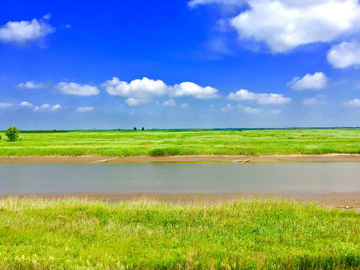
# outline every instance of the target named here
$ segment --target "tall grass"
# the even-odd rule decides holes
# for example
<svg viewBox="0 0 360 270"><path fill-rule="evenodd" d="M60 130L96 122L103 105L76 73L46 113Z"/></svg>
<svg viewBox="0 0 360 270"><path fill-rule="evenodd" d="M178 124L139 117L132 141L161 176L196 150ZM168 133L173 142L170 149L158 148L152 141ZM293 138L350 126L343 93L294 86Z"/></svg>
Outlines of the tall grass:
<svg viewBox="0 0 360 270"><path fill-rule="evenodd" d="M55 132L30 132L20 133L20 139L15 142L10 142L4 138L0 140L0 156L59 155L68 155L72 156L87 155L116 156L126 156L149 155L156 156L179 155L196 155L200 154L215 155L262 155L285 154L315 154L338 153L360 153L360 129L322 129L316 130L310 129L306 130L213 130L206 131L198 130L174 131L77 131Z"/></svg>
<svg viewBox="0 0 360 270"><path fill-rule="evenodd" d="M25 199L20 200L8 198L0 202L0 269L358 269L360 265L360 214L354 211L325 210L314 205L300 205L286 201L240 201L217 204L170 205L152 202L129 202L112 204L70 198L54 201L33 201Z"/></svg>

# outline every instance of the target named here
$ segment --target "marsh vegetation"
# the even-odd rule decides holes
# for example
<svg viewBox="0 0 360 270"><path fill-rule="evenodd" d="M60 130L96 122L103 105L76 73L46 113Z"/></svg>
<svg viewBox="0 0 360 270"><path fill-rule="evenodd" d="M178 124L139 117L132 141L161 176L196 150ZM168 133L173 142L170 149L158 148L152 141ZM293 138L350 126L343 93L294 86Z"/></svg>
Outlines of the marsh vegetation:
<svg viewBox="0 0 360 270"><path fill-rule="evenodd" d="M0 200L0 269L7 269L242 269L358 269L360 265L360 214L351 210L344 211L323 209L312 204L302 205L287 201L239 201L215 204L206 204L172 205L148 201L128 202L113 204L76 199L49 200L49 201L7 198Z"/></svg>
<svg viewBox="0 0 360 270"><path fill-rule="evenodd" d="M45 132L20 132L20 139L10 143L4 139L0 141L0 156L63 155L77 156L82 155L117 156L133 156L146 155L158 156L181 155L263 155L286 154L316 154L339 153L360 153L360 129L315 129L301 130L213 130L155 131L63 131Z"/></svg>

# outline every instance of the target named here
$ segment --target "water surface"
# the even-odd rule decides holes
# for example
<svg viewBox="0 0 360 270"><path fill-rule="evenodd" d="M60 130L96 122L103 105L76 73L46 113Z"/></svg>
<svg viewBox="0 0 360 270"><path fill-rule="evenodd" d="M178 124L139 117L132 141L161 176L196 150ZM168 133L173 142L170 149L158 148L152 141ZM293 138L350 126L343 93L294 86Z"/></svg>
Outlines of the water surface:
<svg viewBox="0 0 360 270"><path fill-rule="evenodd" d="M336 162L332 163L282 163L260 164L229 164L225 163L207 164L172 163L168 164L144 163L90 164L0 164L0 194L49 193L94 192L113 192L126 193L130 192L171 193L200 193L204 192L213 193L246 192L360 192L360 163Z"/></svg>

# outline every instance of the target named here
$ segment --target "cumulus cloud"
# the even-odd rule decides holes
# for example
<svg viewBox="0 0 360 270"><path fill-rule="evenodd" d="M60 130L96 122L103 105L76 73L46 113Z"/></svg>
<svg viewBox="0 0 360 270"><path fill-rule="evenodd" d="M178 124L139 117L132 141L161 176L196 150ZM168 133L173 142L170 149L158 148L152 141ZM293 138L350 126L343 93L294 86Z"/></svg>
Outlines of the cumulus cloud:
<svg viewBox="0 0 360 270"><path fill-rule="evenodd" d="M343 104L343 105L348 106L360 106L360 99L352 99L354 100L350 100L350 101Z"/></svg>
<svg viewBox="0 0 360 270"><path fill-rule="evenodd" d="M47 35L55 32L55 28L45 21L50 19L50 14L43 16L43 18L39 20L35 19L28 21L12 22L10 21L6 24L0 28L0 42L7 43L13 43L19 45L23 45L27 43L32 42L43 39Z"/></svg>
<svg viewBox="0 0 360 270"><path fill-rule="evenodd" d="M281 113L281 110L274 109L270 109L269 112L270 113L276 115Z"/></svg>
<svg viewBox="0 0 360 270"><path fill-rule="evenodd" d="M188 104L186 103L182 103L179 107L182 109L184 109L188 107Z"/></svg>
<svg viewBox="0 0 360 270"><path fill-rule="evenodd" d="M4 103L0 103L0 109L13 108L31 108L34 106L31 103L24 101L19 104Z"/></svg>
<svg viewBox="0 0 360 270"><path fill-rule="evenodd" d="M320 95L312 98L310 98L304 99L302 103L305 105L325 105L328 103L324 100L326 96Z"/></svg>
<svg viewBox="0 0 360 270"><path fill-rule="evenodd" d="M217 4L232 5L243 5L245 1L241 0L191 0L188 4L189 7L193 8L199 5L209 4L213 4L213 3Z"/></svg>
<svg viewBox="0 0 360 270"><path fill-rule="evenodd" d="M173 87L172 92L170 95L174 97L187 96L194 96L195 98L202 99L210 99L219 97L218 93L217 95L218 90L209 86L205 87L202 87L194 83L190 82L182 82L184 83L177 84Z"/></svg>
<svg viewBox="0 0 360 270"><path fill-rule="evenodd" d="M57 105L51 107L52 112L53 111L57 111L55 110L61 109L61 107L58 103Z"/></svg>
<svg viewBox="0 0 360 270"><path fill-rule="evenodd" d="M234 108L229 102L226 106L221 109L223 112L226 112L230 110L234 109Z"/></svg>
<svg viewBox="0 0 360 270"><path fill-rule="evenodd" d="M277 94L271 93L270 94L266 93L256 93L250 92L246 89L242 89L233 94L232 92L228 95L228 99L235 100L235 101L248 100L254 100L258 102L260 104L281 104L286 103L291 101L291 98L285 97L281 94Z"/></svg>
<svg viewBox="0 0 360 270"><path fill-rule="evenodd" d="M261 108L257 108L247 107L240 105L237 107L244 112L248 114L262 114L260 113L267 114L276 115L281 113L281 110L273 109L265 110Z"/></svg>
<svg viewBox="0 0 360 270"><path fill-rule="evenodd" d="M316 72L314 75L306 74L303 78L297 77L296 77L286 85L291 86L291 89L297 90L310 89L319 89L323 88L327 86L327 82L328 80L324 73L320 72Z"/></svg>
<svg viewBox="0 0 360 270"><path fill-rule="evenodd" d="M95 108L91 107L80 107L76 109L76 111L81 112L88 112L93 110Z"/></svg>
<svg viewBox="0 0 360 270"><path fill-rule="evenodd" d="M175 106L176 105L175 100L171 99L168 100L163 103L163 106Z"/></svg>
<svg viewBox="0 0 360 270"><path fill-rule="evenodd" d="M128 98L125 102L130 106L135 106L145 103L149 102L148 101L143 99L141 100L133 98Z"/></svg>
<svg viewBox="0 0 360 270"><path fill-rule="evenodd" d="M48 104L43 104L43 105L39 107L40 106L36 106L34 109L34 111L46 110L50 108L50 105Z"/></svg>
<svg viewBox="0 0 360 270"><path fill-rule="evenodd" d="M231 26L238 32L239 40L250 40L267 44L273 53L284 53L289 52L300 45L318 42L331 42L337 39L339 36L359 30L360 10L360 6L357 0L255 0L239 1L233 0L193 0L188 3L189 7L193 7L200 5L216 3L221 5L232 4L241 4L246 1L248 8L229 20Z"/></svg>
<svg viewBox="0 0 360 270"><path fill-rule="evenodd" d="M34 106L30 103L25 101L23 103L22 101L19 105L23 107L27 107L30 108Z"/></svg>
<svg viewBox="0 0 360 270"><path fill-rule="evenodd" d="M100 86L105 88L106 92L109 94L128 98L125 102L130 106L134 106L151 102L153 98L166 95L173 97L192 96L199 99L209 99L218 97L218 90L209 86L203 87L191 82L185 82L171 86L166 85L162 80L152 80L145 77L142 79L137 79L130 82L120 81L116 76L112 80L108 80Z"/></svg>
<svg viewBox="0 0 360 270"><path fill-rule="evenodd" d="M258 114L264 111L262 110L264 109L257 108L245 107L244 109L243 107L244 112L250 114Z"/></svg>
<svg viewBox="0 0 360 270"><path fill-rule="evenodd" d="M125 97L129 97L126 101L127 105L134 106L150 102L154 96L160 96L166 94L168 91L167 87L163 81L159 80L152 80L145 77L142 80L138 79L134 80L129 83L124 81L120 81L116 76L112 80L108 80L102 84L108 94L113 95Z"/></svg>
<svg viewBox="0 0 360 270"><path fill-rule="evenodd" d="M0 103L0 109L4 109L9 108L13 106L13 104L7 103Z"/></svg>
<svg viewBox="0 0 360 270"><path fill-rule="evenodd" d="M327 59L331 65L335 68L343 68L348 67L354 65L359 65L360 63L360 41L352 40L354 41L348 42L344 42L340 44L332 46L327 55Z"/></svg>
<svg viewBox="0 0 360 270"><path fill-rule="evenodd" d="M26 84L22 83L18 84L17 87L21 89L42 89L46 87L46 84L44 83L36 83L33 81L29 81L25 83Z"/></svg>
<svg viewBox="0 0 360 270"><path fill-rule="evenodd" d="M44 14L43 19L48 21L49 20L51 19L51 14L49 13L45 15Z"/></svg>
<svg viewBox="0 0 360 270"><path fill-rule="evenodd" d="M48 104L43 104L43 105L39 107L40 106L36 106L34 109L34 111L56 111L60 109L61 109L61 106L59 104L53 105L55 106L51 106Z"/></svg>
<svg viewBox="0 0 360 270"><path fill-rule="evenodd" d="M85 84L86 85L81 85L76 83L70 82L72 83L60 82L56 87L61 94L79 96L87 96L98 95L100 92L97 87Z"/></svg>

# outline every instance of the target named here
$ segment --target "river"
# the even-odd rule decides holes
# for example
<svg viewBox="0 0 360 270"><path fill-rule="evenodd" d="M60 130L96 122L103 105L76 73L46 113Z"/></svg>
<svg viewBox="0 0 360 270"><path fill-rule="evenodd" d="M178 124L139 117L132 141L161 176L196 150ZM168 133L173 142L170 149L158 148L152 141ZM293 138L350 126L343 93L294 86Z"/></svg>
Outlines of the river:
<svg viewBox="0 0 360 270"><path fill-rule="evenodd" d="M246 192L360 192L360 162L328 162L326 163L274 163L247 164L205 163L198 164L190 163L170 163L166 164L148 163L87 164L0 164L0 194L53 193L92 192L108 192L129 193L133 192L152 193L200 193L204 192L213 193Z"/></svg>

